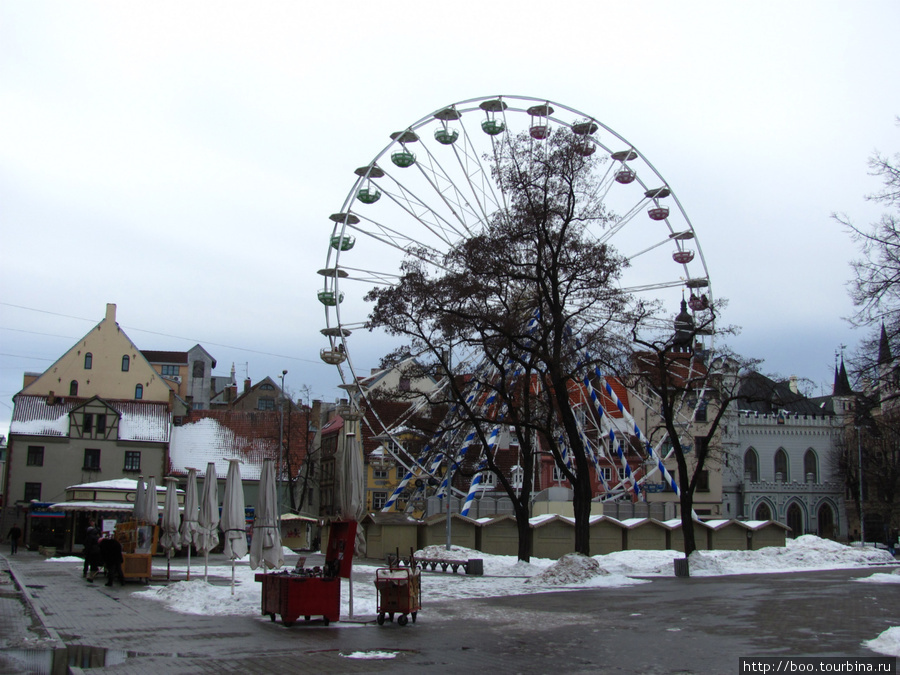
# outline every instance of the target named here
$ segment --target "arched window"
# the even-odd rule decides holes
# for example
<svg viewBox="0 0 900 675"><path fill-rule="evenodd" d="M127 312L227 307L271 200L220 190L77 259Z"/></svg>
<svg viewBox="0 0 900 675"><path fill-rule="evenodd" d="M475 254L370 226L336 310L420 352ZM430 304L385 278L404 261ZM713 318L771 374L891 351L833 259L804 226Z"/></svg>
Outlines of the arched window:
<svg viewBox="0 0 900 675"><path fill-rule="evenodd" d="M829 503L824 503L820 505L818 512L818 536L824 538L833 539L836 535L834 512Z"/></svg>
<svg viewBox="0 0 900 675"><path fill-rule="evenodd" d="M774 462L775 478L776 481L789 482L790 478L789 473L789 466L787 453L781 447L775 454Z"/></svg>
<svg viewBox="0 0 900 675"><path fill-rule="evenodd" d="M758 482L759 478L759 462L757 453L753 448L749 448L745 453L744 458L744 479L750 482Z"/></svg>
<svg viewBox="0 0 900 675"><path fill-rule="evenodd" d="M70 382L69 395L72 396L77 396L78 394L78 383L75 379Z"/></svg>
<svg viewBox="0 0 900 675"><path fill-rule="evenodd" d="M772 520L772 515L771 510L766 502L761 502L756 508L754 516L755 520L765 521Z"/></svg>
<svg viewBox="0 0 900 675"><path fill-rule="evenodd" d="M130 357L127 355L123 355L121 368L122 372L126 372L129 371L130 365Z"/></svg>
<svg viewBox="0 0 900 675"><path fill-rule="evenodd" d="M92 353L88 352L84 355L84 369L88 370L92 369Z"/></svg>
<svg viewBox="0 0 900 675"><path fill-rule="evenodd" d="M134 398L139 400L142 399L143 395L143 385L141 384L137 384L135 388L135 394Z"/></svg>
<svg viewBox="0 0 900 675"><path fill-rule="evenodd" d="M817 456L813 449L808 449L804 456L804 481L810 480L810 475L813 483L818 482Z"/></svg>
<svg viewBox="0 0 900 675"><path fill-rule="evenodd" d="M786 515L787 525L792 531L790 536L794 538L805 534L803 511L798 504L795 502L788 507Z"/></svg>

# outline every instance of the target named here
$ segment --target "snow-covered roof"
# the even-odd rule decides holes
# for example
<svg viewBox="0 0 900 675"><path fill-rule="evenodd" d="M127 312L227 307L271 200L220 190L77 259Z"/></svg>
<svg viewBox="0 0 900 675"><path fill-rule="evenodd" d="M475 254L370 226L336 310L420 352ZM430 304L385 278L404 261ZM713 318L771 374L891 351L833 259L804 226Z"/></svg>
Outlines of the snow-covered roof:
<svg viewBox="0 0 900 675"><path fill-rule="evenodd" d="M90 399L69 397L57 398L53 405L48 405L46 396L26 395L19 394L14 398L15 404L9 434L63 437L69 436L69 413ZM170 417L167 404L158 402L100 400L114 410L120 417L118 436L120 440L146 442L165 442L169 441Z"/></svg>
<svg viewBox="0 0 900 675"><path fill-rule="evenodd" d="M137 479L120 478L103 481L74 485L66 488L68 490L110 490L133 491L137 489ZM163 485L157 485L157 492L165 492L167 488Z"/></svg>
<svg viewBox="0 0 900 675"><path fill-rule="evenodd" d="M259 480L264 459L277 456L278 439L255 434L251 426L237 431L231 428L215 417L208 416L199 419L191 420L187 418L182 426L174 427L170 444L170 469L172 473L187 474L188 467L199 467L198 476L204 476L208 462L215 462L217 477L226 477L228 469L228 459L240 459L243 463L240 470L242 480Z"/></svg>
<svg viewBox="0 0 900 675"><path fill-rule="evenodd" d="M53 504L49 507L51 510L66 511L102 511L131 512L134 508L134 504L129 502L103 502L81 501L75 501L73 502L62 502Z"/></svg>

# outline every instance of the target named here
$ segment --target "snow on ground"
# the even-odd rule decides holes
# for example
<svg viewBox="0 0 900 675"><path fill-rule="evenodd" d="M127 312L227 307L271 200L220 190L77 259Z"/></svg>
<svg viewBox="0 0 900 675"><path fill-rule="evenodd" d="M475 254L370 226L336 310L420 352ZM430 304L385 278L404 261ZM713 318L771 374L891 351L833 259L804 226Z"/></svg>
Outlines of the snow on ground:
<svg viewBox="0 0 900 675"><path fill-rule="evenodd" d="M462 573L423 571L421 593L423 605L444 600L459 600L650 583L653 577L674 576L673 560L684 555L676 551L622 551L589 558L574 554L555 560L533 558L526 564L513 556L491 555L459 547L430 546L416 554L422 557L452 559L479 558L483 560L484 576L468 576ZM772 547L754 551L697 551L690 557L690 571L693 576L712 576L860 567L895 562L886 550L848 546L809 535L787 541L786 547ZM261 585L253 578L258 572L250 569L247 557L235 563L233 592L231 587L232 565L218 562L209 567L209 584L204 579L203 560L192 562L190 581L178 581L132 593L136 597L164 603L170 610L187 614L261 616ZM353 564L353 617L370 617L378 612L374 582L377 566L368 561ZM900 656L900 627L893 627L863 645L885 655ZM900 568L889 572L879 572L854 581L869 583L900 583ZM340 616L350 617L350 580L342 579ZM293 567L300 556L285 548L285 568ZM84 563L80 557L49 558L53 563ZM176 576L184 576L183 558L171 567ZM347 654L347 658L389 658L389 655ZM154 567L154 577L166 576L165 564ZM345 627L362 625L345 622Z"/></svg>
<svg viewBox="0 0 900 675"><path fill-rule="evenodd" d="M863 642L863 646L883 655L890 656L900 657L900 627L892 627L882 633L875 639Z"/></svg>

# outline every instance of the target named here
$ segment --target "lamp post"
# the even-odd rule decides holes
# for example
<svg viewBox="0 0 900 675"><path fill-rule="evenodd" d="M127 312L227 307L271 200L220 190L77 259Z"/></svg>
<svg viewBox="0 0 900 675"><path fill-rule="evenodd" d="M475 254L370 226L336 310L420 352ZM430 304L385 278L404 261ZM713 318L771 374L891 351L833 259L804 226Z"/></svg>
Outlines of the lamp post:
<svg viewBox="0 0 900 675"><path fill-rule="evenodd" d="M283 488L282 484L284 449L284 412L285 394L284 390L285 386L285 377L288 371L283 369L281 376L280 421L279 456L278 485L279 501L279 511L283 505Z"/></svg>
<svg viewBox="0 0 900 675"><path fill-rule="evenodd" d="M865 547L865 537L864 514L863 499L864 501L863 490L863 467L862 456L861 433L861 426L857 426L858 451L859 505L860 534L861 540L861 544Z"/></svg>

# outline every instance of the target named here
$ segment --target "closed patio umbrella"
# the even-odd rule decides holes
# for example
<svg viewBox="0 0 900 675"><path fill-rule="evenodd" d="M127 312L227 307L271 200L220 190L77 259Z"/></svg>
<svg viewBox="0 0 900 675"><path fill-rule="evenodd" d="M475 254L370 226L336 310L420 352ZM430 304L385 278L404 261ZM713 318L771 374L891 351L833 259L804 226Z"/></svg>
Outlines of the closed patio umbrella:
<svg viewBox="0 0 900 675"><path fill-rule="evenodd" d="M137 480L133 514L133 518L137 521L141 522L145 520L145 488L143 478L143 476L139 476Z"/></svg>
<svg viewBox="0 0 900 675"><path fill-rule="evenodd" d="M144 500L144 520L152 526L156 526L159 520L159 510L158 495L156 479L154 476L149 476L147 483L147 487Z"/></svg>
<svg viewBox="0 0 900 675"><path fill-rule="evenodd" d="M285 564L282 549L280 526L280 519L278 511L274 463L273 459L265 459L263 465L259 487L259 496L254 515L253 535L250 546L250 569L256 569L263 564L267 569L280 568Z"/></svg>
<svg viewBox="0 0 900 675"><path fill-rule="evenodd" d="M166 551L167 563L167 579L170 578L170 559L173 551L181 548L181 540L179 531L180 521L180 516L176 488L176 478L170 476L165 478L166 486L166 494L163 511L160 542Z"/></svg>
<svg viewBox="0 0 900 675"><path fill-rule="evenodd" d="M189 467L184 505L180 530L181 545L187 548L187 580L190 580L191 546L199 544L199 527L198 520L199 516L196 473L197 469Z"/></svg>
<svg viewBox="0 0 900 675"><path fill-rule="evenodd" d="M229 467L227 472L220 527L224 536L224 554L232 560L232 575L231 591L234 595L234 561L245 556L248 551L246 535L246 522L244 496L239 467L241 461L237 459L229 459Z"/></svg>
<svg viewBox="0 0 900 675"><path fill-rule="evenodd" d="M365 515L365 483L362 453L356 439L355 433L350 432L346 435L339 466L338 483L335 497L338 510L342 520L359 522ZM361 527L358 527L354 548L357 555L362 555L362 547L365 542ZM353 618L353 587L351 574L348 580L349 602L349 616Z"/></svg>
<svg viewBox="0 0 900 675"><path fill-rule="evenodd" d="M205 556L205 580L208 580L208 553L217 546L219 542L218 532L219 518L218 489L215 463L209 461L204 479L203 488L199 506L199 510L197 551Z"/></svg>

